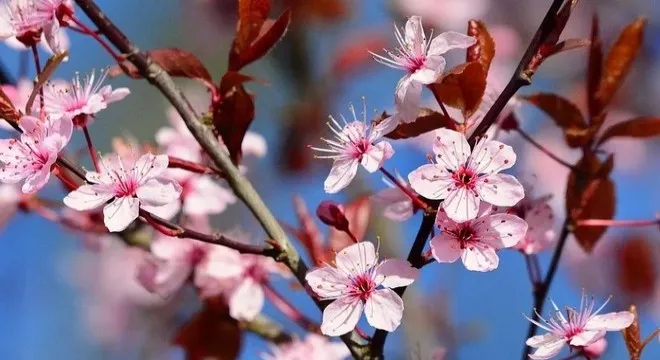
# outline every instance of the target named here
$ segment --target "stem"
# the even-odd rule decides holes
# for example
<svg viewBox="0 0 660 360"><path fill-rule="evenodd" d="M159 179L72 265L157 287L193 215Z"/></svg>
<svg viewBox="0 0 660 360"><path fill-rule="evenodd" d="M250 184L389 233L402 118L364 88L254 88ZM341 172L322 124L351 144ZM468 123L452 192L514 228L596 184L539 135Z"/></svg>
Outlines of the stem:
<svg viewBox="0 0 660 360"><path fill-rule="evenodd" d="M37 86L37 82L40 76L42 70L39 56L37 47L34 44L31 48L34 60L37 76L35 77L34 86ZM40 87L39 90L40 101L40 105L41 117L45 116L44 100L44 96L43 87ZM30 113L32 109L26 109L27 112Z"/></svg>
<svg viewBox="0 0 660 360"><path fill-rule="evenodd" d="M647 337L644 339L641 345L639 350L640 354L645 347L647 345L657 337L660 333L660 328L659 328L654 331Z"/></svg>
<svg viewBox="0 0 660 360"><path fill-rule="evenodd" d="M261 314L259 314L252 320L240 323L240 327L255 334L266 340L276 344L285 343L292 341L293 337L282 329L282 327L277 324L271 319Z"/></svg>
<svg viewBox="0 0 660 360"><path fill-rule="evenodd" d="M171 156L168 156L169 161L168 166L170 168L176 168L186 170L194 173L201 174L216 174L222 176L222 172L216 169L214 169L205 165L194 162Z"/></svg>
<svg viewBox="0 0 660 360"><path fill-rule="evenodd" d="M611 227L637 227L656 226L660 225L660 219L642 220L619 220L597 219L585 219L583 220L578 220L577 225L580 226L588 226Z"/></svg>
<svg viewBox="0 0 660 360"><path fill-rule="evenodd" d="M422 255L429 234L435 223L435 216L431 215L425 214L419 228L418 232L408 255L407 259L415 268L419 268L424 265L425 261ZM381 356L382 358L384 345L389 332L382 330L376 330L372 338L371 347L372 355L376 357ZM403 296L407 287L400 287L393 290L400 296Z"/></svg>
<svg viewBox="0 0 660 360"><path fill-rule="evenodd" d="M409 197L418 208L422 209L425 213L429 214L433 212L432 208L418 197L418 195L413 192L404 184L403 184L394 176L388 171L381 166L380 171L391 181L403 192Z"/></svg>
<svg viewBox="0 0 660 360"><path fill-rule="evenodd" d="M438 89L435 85L436 84L431 84L427 86L430 89L443 113L447 118L451 118L449 115L447 110L440 96Z"/></svg>
<svg viewBox="0 0 660 360"><path fill-rule="evenodd" d="M572 170L574 166L563 160L553 153L548 149L534 140L534 139L521 129L517 127L516 131L527 141L536 148L555 161L565 167Z"/></svg>
<svg viewBox="0 0 660 360"><path fill-rule="evenodd" d="M99 32L94 31L88 27L82 22L78 18L71 16L71 20L81 29L77 29L82 33L88 35L94 38L111 56L117 63L121 63L122 59L99 34Z"/></svg>
<svg viewBox="0 0 660 360"><path fill-rule="evenodd" d="M541 277L540 268L537 256L535 254L527 255L529 254L524 254L527 269L532 287L534 288L538 287L541 283Z"/></svg>
<svg viewBox="0 0 660 360"><path fill-rule="evenodd" d="M304 329L310 332L317 333L320 329L319 325L310 320L301 313L285 298L274 289L271 284L267 282L261 285L266 296L280 312L281 312Z"/></svg>
<svg viewBox="0 0 660 360"><path fill-rule="evenodd" d="M279 253L271 255L277 260L285 263L300 283L305 286L305 278L308 268L276 219L265 204L250 182L241 174L239 170L232 162L228 154L219 143L213 132L197 119L194 109L189 106L186 98L167 73L134 45L128 39L101 10L93 0L75 0L83 12L89 17L99 30L136 68L143 77L161 91L179 113L190 131L216 165L225 175L228 183L238 197L244 202L261 225L270 239L278 245ZM355 358L363 358L369 355L366 348L362 345L362 339L354 331L341 337ZM324 309L327 304L314 298L315 303L320 309Z"/></svg>
<svg viewBox="0 0 660 360"><path fill-rule="evenodd" d="M90 155L92 161L95 169L98 172L102 171L99 165L99 163L98 156L89 133L87 126L83 126L83 131L84 135Z"/></svg>

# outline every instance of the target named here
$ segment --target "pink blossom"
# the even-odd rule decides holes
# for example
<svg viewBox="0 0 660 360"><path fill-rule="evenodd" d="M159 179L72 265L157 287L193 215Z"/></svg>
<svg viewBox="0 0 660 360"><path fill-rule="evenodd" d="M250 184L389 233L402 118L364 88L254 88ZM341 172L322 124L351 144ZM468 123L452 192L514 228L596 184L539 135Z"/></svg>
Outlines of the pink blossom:
<svg viewBox="0 0 660 360"><path fill-rule="evenodd" d="M443 347L439 347L433 351L431 358L431 360L445 360L447 356L447 349Z"/></svg>
<svg viewBox="0 0 660 360"><path fill-rule="evenodd" d="M477 218L458 223L448 217L444 210L438 211L436 223L442 232L431 239L430 244L433 256L440 263L453 263L460 257L466 269L473 271L492 271L498 267L499 261L496 251L500 249L514 246L524 237L528 227L525 221L514 215L498 213L492 213L493 207L486 204L482 204Z"/></svg>
<svg viewBox="0 0 660 360"><path fill-rule="evenodd" d="M635 316L629 311L616 312L598 315L608 302L609 298L601 307L594 311L594 298L590 299L583 293L579 310L567 306L565 317L555 303L551 300L555 312L554 316L547 320L539 316L541 322L527 318L531 322L548 332L542 335L533 336L526 341L527 345L537 349L529 358L542 360L551 358L560 352L564 345L568 344L572 347L585 347L593 344L604 337L607 331L618 331L626 328L631 325Z"/></svg>
<svg viewBox="0 0 660 360"><path fill-rule="evenodd" d="M33 88L32 81L25 78L20 78L15 85L11 84L5 84L0 86L0 89L5 93L16 109L24 111L28 100ZM0 121L0 129L8 130L12 130L13 128L8 122L3 120L4 121ZM33 106L34 108L38 108L39 104L39 97L37 97Z"/></svg>
<svg viewBox="0 0 660 360"><path fill-rule="evenodd" d="M90 184L82 186L68 194L63 200L66 205L76 210L82 211L89 210L104 206L104 223L110 232L115 232L123 230L138 217L139 207L164 207L179 198L182 188L175 180L162 176L168 165L168 157L164 155L155 155L148 153L126 165L118 155L114 161L108 159L103 161L101 172L87 172L86 179Z"/></svg>
<svg viewBox="0 0 660 360"><path fill-rule="evenodd" d="M75 125L81 127L88 125L97 113L107 108L108 104L121 100L127 96L131 91L127 88L121 88L113 90L110 85L103 86L103 82L107 76L107 71L103 71L98 79L93 71L82 80L78 74L70 83L51 83L46 86L44 92L46 112L53 118L58 118L64 116L72 118Z"/></svg>
<svg viewBox="0 0 660 360"><path fill-rule="evenodd" d="M418 270L414 268L406 261L398 259L389 259L378 263L378 255L372 243L368 242L362 242L348 246L336 255L335 262L336 266L326 265L311 271L305 276L310 289L314 292L323 300L335 300L324 309L321 329L322 333L329 336L338 336L349 332L354 329L364 310L368 323L376 328L388 331L394 331L399 325L401 321L404 307L402 299L391 289L410 285L418 277Z"/></svg>
<svg viewBox="0 0 660 360"><path fill-rule="evenodd" d="M412 217L416 209L411 198L398 187L387 179L383 178L383 181L390 187L379 192L372 196L372 200L377 204L383 208L383 216L394 221L404 221ZM409 188L410 187L406 180L404 179L397 173L396 175L400 183Z"/></svg>
<svg viewBox="0 0 660 360"><path fill-rule="evenodd" d="M591 359L598 359L605 353L608 344L606 339L604 337L600 339L587 346L582 349L583 353L587 355Z"/></svg>
<svg viewBox="0 0 660 360"><path fill-rule="evenodd" d="M69 15L73 13L73 6L71 0L5 0L0 6L0 39L6 39L15 38L26 46L32 46L39 42L43 34L49 48L54 52L57 53L64 52L65 48L61 42L60 29L61 23L64 19L64 15Z"/></svg>
<svg viewBox="0 0 660 360"><path fill-rule="evenodd" d="M528 229L526 234L521 241L513 247L528 255L535 254L545 250L552 246L556 238L555 230L553 230L554 222L554 213L552 207L547 203L552 196L544 196L539 198L533 199L526 197L513 207L508 209L507 212L518 216L526 221L528 225Z"/></svg>
<svg viewBox="0 0 660 360"><path fill-rule="evenodd" d="M332 159L333 163L330 173L324 183L324 190L328 193L336 193L348 186L357 173L358 168L360 164L370 173L377 171L382 165L384 161L392 157L395 152L388 141L377 141L396 127L396 122L392 116L375 125L366 125L366 104L363 103L363 121L358 120L355 110L352 104L349 108L354 118L350 123L341 115L344 125L340 125L334 117L330 116L331 123L327 124L335 136L335 140L321 139L327 143L328 148L309 147L322 154L315 157L320 158Z"/></svg>
<svg viewBox="0 0 660 360"><path fill-rule="evenodd" d="M435 156L435 163L423 165L409 174L409 180L412 188L419 194L430 199L443 199L442 207L445 211L448 217L458 222L474 219L477 215L481 200L497 206L513 206L524 197L524 189L515 177L498 172L512 167L516 160L516 155L511 147L497 141L490 141L485 137L480 140L472 152L464 135L458 132L447 129L438 129L436 133L433 149Z"/></svg>
<svg viewBox="0 0 660 360"><path fill-rule="evenodd" d="M29 116L22 116L19 121L19 125L23 132L19 139L0 139L0 161L2 165L0 172L0 181L7 183L16 183L25 180L21 190L25 193L34 193L43 187L49 181L51 168L57 159L59 153L68 143L72 134L72 123L70 119L65 117L60 119L47 119L43 121L35 117Z"/></svg>
<svg viewBox="0 0 660 360"><path fill-rule="evenodd" d="M271 354L262 354L261 358L264 360L303 360L307 359L320 360L343 360L350 356L350 350L342 343L330 342L326 337L311 333L304 340L296 339L290 342L281 345L277 347L271 347Z"/></svg>
<svg viewBox="0 0 660 360"><path fill-rule="evenodd" d="M5 184L0 184L0 208L3 210L0 214L0 229L4 227L12 218L16 213L22 200L22 195L19 189L15 185Z"/></svg>
<svg viewBox="0 0 660 360"><path fill-rule="evenodd" d="M387 52L388 57L372 53L375 60L387 66L403 70L408 73L397 83L395 95L395 106L397 113L397 118L404 122L415 121L421 98L422 86L433 83L443 74L446 62L442 55L448 51L454 49L467 48L475 43L475 38L455 32L448 32L442 33L429 42L427 41L420 16L410 16L402 33L395 25L395 35L400 47L394 52Z"/></svg>
<svg viewBox="0 0 660 360"><path fill-rule="evenodd" d="M436 0L396 0L394 3L398 10L402 12L405 16L420 14L424 14L426 20L430 22L432 26L448 28L464 28L468 20L478 18L483 18L491 6L491 0L444 0L440 1Z"/></svg>

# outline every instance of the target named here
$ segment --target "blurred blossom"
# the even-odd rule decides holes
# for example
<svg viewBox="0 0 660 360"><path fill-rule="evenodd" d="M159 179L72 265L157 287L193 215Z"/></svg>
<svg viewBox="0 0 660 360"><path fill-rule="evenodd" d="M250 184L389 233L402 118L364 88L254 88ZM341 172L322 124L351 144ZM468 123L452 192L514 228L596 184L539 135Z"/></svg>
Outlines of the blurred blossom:
<svg viewBox="0 0 660 360"><path fill-rule="evenodd" d="M552 209L548 202L552 197L551 195L542 196L537 198L532 198L532 185L526 185L525 188L526 197L514 206L506 210L507 213L515 214L526 221L528 225L528 229L522 240L513 247L528 255L535 254L550 248L556 240L556 234L553 229L555 220L554 214Z"/></svg>
<svg viewBox="0 0 660 360"><path fill-rule="evenodd" d="M20 202L23 195L20 188L15 185L11 184L0 184L0 207L2 210L0 213L0 230L3 229L16 213L19 207Z"/></svg>
<svg viewBox="0 0 660 360"><path fill-rule="evenodd" d="M588 356L592 359L598 359L604 354L607 349L608 344L606 338L602 338L589 345L584 347L582 351Z"/></svg>
<svg viewBox="0 0 660 360"><path fill-rule="evenodd" d="M291 342L282 344L276 347L272 345L270 353L261 355L262 360L304 360L308 359L319 360L342 360L350 357L350 352L346 346L340 342L330 342L328 338L312 333L306 336L304 341L296 338Z"/></svg>
<svg viewBox="0 0 660 360"><path fill-rule="evenodd" d="M437 28L450 29L464 29L467 23L470 19L483 17L489 9L491 5L491 0L394 0L395 7L405 16L424 15L425 21L428 21L429 25Z"/></svg>
<svg viewBox="0 0 660 360"><path fill-rule="evenodd" d="M394 221L404 221L412 217L415 211L418 210L414 205L412 199L397 186L386 178L383 178L383 182L388 186L388 188L380 191L371 197L373 202L383 209L383 215L387 218ZM399 183L408 188L412 192L414 193L414 191L403 177L397 172L396 176L397 176Z"/></svg>

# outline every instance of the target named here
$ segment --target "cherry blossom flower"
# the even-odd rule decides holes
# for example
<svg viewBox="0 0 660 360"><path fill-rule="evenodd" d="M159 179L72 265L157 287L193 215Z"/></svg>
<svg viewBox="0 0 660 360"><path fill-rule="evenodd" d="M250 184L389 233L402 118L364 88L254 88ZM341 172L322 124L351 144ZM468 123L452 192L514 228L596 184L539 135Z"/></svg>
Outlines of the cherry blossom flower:
<svg viewBox="0 0 660 360"><path fill-rule="evenodd" d="M430 244L433 256L440 263L453 263L460 257L466 269L473 271L492 271L498 267L499 261L496 251L500 249L514 246L524 237L528 227L525 221L514 215L499 213L493 213L494 208L486 204L482 204L477 218L458 223L448 217L444 210L439 210L436 219L436 223L442 232L431 239Z"/></svg>
<svg viewBox="0 0 660 360"><path fill-rule="evenodd" d="M528 229L526 234L521 241L514 246L515 249L519 250L528 255L536 254L547 249L552 246L556 238L553 228L554 224L554 213L552 207L547 203L552 196L545 196L534 199L526 197L517 204L506 211L509 213L514 214L526 221L528 225Z"/></svg>
<svg viewBox="0 0 660 360"><path fill-rule="evenodd" d="M377 141L396 127L395 117L388 118L375 125L366 125L366 103L363 101L363 120L358 120L354 107L350 104L349 108L353 116L353 121L348 123L342 114L343 126L331 115L328 126L335 135L335 140L321 139L327 143L328 148L309 147L323 155L316 155L317 158L332 159L333 163L330 173L324 183L324 190L328 193L336 193L348 186L355 176L360 164L370 173L377 171L385 161L393 156L394 150L388 141Z"/></svg>
<svg viewBox="0 0 660 360"><path fill-rule="evenodd" d="M391 289L410 285L418 277L418 270L414 268L406 261L398 259L389 259L378 263L378 255L372 243L368 242L362 242L348 246L336 255L335 262L336 266L326 265L309 272L306 276L306 280L311 290L323 300L335 300L323 310L323 319L321 327L322 333L329 336L338 336L353 331L364 310L368 323L378 329L393 331L399 326L402 318L404 306L402 299Z"/></svg>
<svg viewBox="0 0 660 360"><path fill-rule="evenodd" d="M609 299L599 308L593 312L595 303L593 297L590 299L583 293L579 310L567 306L565 317L555 303L551 300L552 305L555 310L554 316L547 320L539 316L541 321L533 320L525 316L532 323L547 331L548 333L531 337L526 341L527 345L537 349L529 358L542 360L551 358L560 352L563 347L567 344L572 347L582 348L593 344L604 337L607 331L618 331L626 328L631 325L634 320L634 316L630 311L615 312L599 315L600 311L605 307Z"/></svg>
<svg viewBox="0 0 660 360"><path fill-rule="evenodd" d="M22 194L18 188L14 185L6 184L0 184L0 207L2 208L2 212L0 214L0 229L4 228L5 226L12 218L16 213L22 201Z"/></svg>
<svg viewBox="0 0 660 360"><path fill-rule="evenodd" d="M72 118L75 125L81 127L88 125L93 119L96 113L107 108L108 104L121 100L127 96L131 91L127 88L121 88L113 90L110 85L103 86L103 82L107 76L107 71L103 71L97 80L94 71L83 79L77 74L70 83L49 83L45 88L44 94L45 100L45 110L51 117L58 118L64 116Z"/></svg>
<svg viewBox="0 0 660 360"><path fill-rule="evenodd" d="M311 333L304 340L296 339L288 343L275 347L271 347L271 354L261 354L262 360L301 360L305 359L324 360L342 360L350 356L350 352L346 346L342 343L330 342L326 337Z"/></svg>
<svg viewBox="0 0 660 360"><path fill-rule="evenodd" d="M437 27L441 26L447 28L463 28L469 19L482 18L488 11L491 6L491 0L444 0L440 1L434 0L396 0L393 5L404 15L425 14L425 20L429 21L432 25Z"/></svg>
<svg viewBox="0 0 660 360"><path fill-rule="evenodd" d="M101 172L87 172L86 179L90 184L82 186L68 194L64 199L64 203L73 209L81 211L90 210L104 206L104 223L110 232L115 232L123 230L138 217L138 213L140 208L165 206L179 198L182 189L180 185L175 181L162 175L168 165L168 157L164 155L155 155L148 153L127 164L118 156L113 159L103 159Z"/></svg>
<svg viewBox="0 0 660 360"><path fill-rule="evenodd" d="M15 85L13 84L8 84L0 85L0 89L5 93L15 108L24 111L33 87L32 82L26 78L20 78ZM0 129L9 130L13 130L13 127L6 121L2 120L0 123ZM34 104L34 108L38 108L40 103L39 101L39 97L37 97Z"/></svg>
<svg viewBox="0 0 660 360"><path fill-rule="evenodd" d="M65 17L73 14L73 3L69 0L4 0L0 5L0 39L8 39L15 38L25 46L29 47L37 44L43 36L47 43L50 50L56 53L62 52L66 49L64 45L67 43L61 43L60 29L61 25L68 25L66 21Z"/></svg>
<svg viewBox="0 0 660 360"><path fill-rule="evenodd" d="M33 116L22 116L19 121L19 125L23 132L19 139L0 139L0 159L2 163L0 171L0 181L7 183L16 183L25 179L22 189L23 193L34 193L43 187L49 181L51 168L57 159L59 153L68 143L71 137L73 128L71 120L67 117L59 119L47 119L43 121Z"/></svg>
<svg viewBox="0 0 660 360"><path fill-rule="evenodd" d="M445 360L447 356L447 349L443 347L439 347L433 351L431 358L431 360Z"/></svg>
<svg viewBox="0 0 660 360"><path fill-rule="evenodd" d="M504 207L513 206L524 197L524 189L515 177L498 172L510 168L516 162L516 155L511 147L497 141L490 141L485 137L480 140L472 152L464 135L458 132L447 129L436 130L436 137L433 147L435 155L435 163L423 165L409 174L409 180L412 188L419 194L430 199L443 199L442 207L446 212L448 217L458 222L474 219L477 215L481 201Z"/></svg>
<svg viewBox="0 0 660 360"><path fill-rule="evenodd" d="M386 52L389 57L371 53L376 61L387 66L403 70L408 73L397 83L395 94L395 106L397 113L396 118L404 122L411 122L416 119L421 97L422 85L427 85L433 83L443 74L446 62L442 55L451 49L466 49L477 41L472 37L455 32L446 32L439 35L429 42L427 41L420 16L410 16L402 33L395 25L395 35L400 47L394 52Z"/></svg>
<svg viewBox="0 0 660 360"><path fill-rule="evenodd" d="M372 201L382 207L384 216L389 219L395 221L404 221L412 217L414 213L417 209L414 205L412 199L398 187L387 179L383 177L383 181L390 187L379 192L372 196ZM397 173L396 175L400 183L408 187L410 186L405 179L404 179Z"/></svg>

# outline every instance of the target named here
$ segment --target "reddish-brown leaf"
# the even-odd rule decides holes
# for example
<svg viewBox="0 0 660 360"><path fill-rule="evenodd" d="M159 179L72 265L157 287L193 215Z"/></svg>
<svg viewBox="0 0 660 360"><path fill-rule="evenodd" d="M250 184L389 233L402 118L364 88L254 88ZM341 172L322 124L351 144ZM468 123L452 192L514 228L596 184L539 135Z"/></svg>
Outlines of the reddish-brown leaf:
<svg viewBox="0 0 660 360"><path fill-rule="evenodd" d="M627 298L646 300L650 299L654 293L658 278L658 270L657 261L654 250L655 246L651 240L645 236L633 235L620 240L614 253L616 257L615 277L618 287L625 293Z"/></svg>
<svg viewBox="0 0 660 360"><path fill-rule="evenodd" d="M644 30L646 23L646 19L642 18L638 18L630 24L624 29L606 57L602 74L596 95L599 107L603 108L608 105L623 82L629 70L641 47L643 40Z"/></svg>
<svg viewBox="0 0 660 360"><path fill-rule="evenodd" d="M568 179L566 194L566 208L569 215L575 221L582 219L612 219L615 213L616 197L615 185L609 177L613 164L613 156L603 163L594 155L583 158L576 166L584 173L571 172ZM576 228L573 232L579 244L586 252L590 252L607 229L607 227L583 226Z"/></svg>
<svg viewBox="0 0 660 360"><path fill-rule="evenodd" d="M333 22L346 17L349 13L349 6L342 0L316 0L312 1L306 0L289 0L295 13L295 18L300 21L312 21Z"/></svg>
<svg viewBox="0 0 660 360"><path fill-rule="evenodd" d="M593 131L590 130L585 122L581 112L577 106L568 100L555 94L547 93L539 93L521 97L520 98L536 106L544 112L564 131L565 139L568 145L572 147L580 147L587 143L593 135Z"/></svg>
<svg viewBox="0 0 660 360"><path fill-rule="evenodd" d="M660 135L660 117L641 117L617 123L606 129L603 133L598 142L599 145L614 137L648 138Z"/></svg>
<svg viewBox="0 0 660 360"><path fill-rule="evenodd" d="M549 48L548 52L545 55L546 58L560 53L576 49L584 48L590 46L590 39L573 38L575 39L568 39L560 42Z"/></svg>
<svg viewBox="0 0 660 360"><path fill-rule="evenodd" d="M220 90L221 97L219 101L211 105L214 127L220 135L230 154L232 161L236 164L240 163L241 153L241 146L245 135L255 115L255 108L253 96L248 92L242 84L250 78L235 72L227 72L221 81Z"/></svg>
<svg viewBox="0 0 660 360"><path fill-rule="evenodd" d="M358 240L362 240L365 236L368 229L371 213L371 202L369 196L360 196L344 206L344 214L349 223L349 230ZM331 227L328 236L329 251L338 251L354 243L352 239L344 232Z"/></svg>
<svg viewBox="0 0 660 360"><path fill-rule="evenodd" d="M265 56L277 43L285 34L291 22L291 10L285 10L276 21L266 21L256 39L246 47L241 50L233 49L229 52L229 70L237 71L251 63Z"/></svg>
<svg viewBox="0 0 660 360"><path fill-rule="evenodd" d="M318 264L331 261L326 256L325 252L322 246L323 238L315 221L308 209L303 199L299 195L295 195L294 200L294 206L300 229L296 233L298 239L309 254L312 259L314 264Z"/></svg>
<svg viewBox="0 0 660 360"><path fill-rule="evenodd" d="M387 39L385 35L381 33L370 33L358 35L353 34L343 41L339 42L342 44L336 51L336 56L332 63L331 73L336 76L344 76L373 63L372 58L368 50L372 50L381 49L387 45Z"/></svg>
<svg viewBox="0 0 660 360"><path fill-rule="evenodd" d="M565 27L572 12L576 6L579 0L571 0L566 3L562 7L557 14L555 21L554 27L552 31L546 39L545 44L551 45L557 43L561 34Z"/></svg>
<svg viewBox="0 0 660 360"><path fill-rule="evenodd" d="M418 116L415 121L408 123L401 123L391 132L384 136L391 139L403 139L415 137L428 132L441 128L456 129L456 122L452 119L439 112L426 108L420 108ZM388 115L384 114L385 118Z"/></svg>
<svg viewBox="0 0 660 360"><path fill-rule="evenodd" d="M493 39L488 31L484 21L471 19L468 23L467 35L475 37L477 41L476 44L467 49L466 56L466 62L478 61L484 69L484 73L487 74L491 63L495 55L495 44Z"/></svg>
<svg viewBox="0 0 660 360"><path fill-rule="evenodd" d="M262 27L269 15L272 4L272 0L239 0L238 17L238 23L237 32L232 47L232 51L240 53L249 48L259 35Z"/></svg>
<svg viewBox="0 0 660 360"><path fill-rule="evenodd" d="M590 48L589 50L587 76L586 80L588 108L590 120L590 123L598 127L602 124L603 116L597 116L604 110L600 107L596 97L596 95L602 74L603 60L602 44L599 33L599 18L595 13L592 20Z"/></svg>
<svg viewBox="0 0 660 360"><path fill-rule="evenodd" d="M237 321L231 318L227 306L214 299L212 299L203 306L202 310L193 316L191 320L180 328L173 340L173 343L182 347L186 353L186 359L191 360L202 360L211 358L218 360L232 360L237 358L242 344L242 333Z"/></svg>
<svg viewBox="0 0 660 360"><path fill-rule="evenodd" d="M11 123L17 123L19 118L19 113L4 91L0 87L0 118L4 119Z"/></svg>
<svg viewBox="0 0 660 360"><path fill-rule="evenodd" d="M200 80L207 84L212 84L213 82L211 75L201 61L192 53L176 48L164 48L147 51L147 55L166 72L171 76L176 77L181 77ZM120 65L116 65L110 68L108 72L109 76L117 76L123 73L132 78L137 79L143 78L142 76L134 65L130 61L125 61Z"/></svg>
<svg viewBox="0 0 660 360"><path fill-rule="evenodd" d="M486 86L486 73L483 66L478 62L474 61L468 63L462 64L452 69L437 82L430 85L432 91L436 92L445 104L452 107L460 109L466 119L470 117L479 106L483 97Z"/></svg>
<svg viewBox="0 0 660 360"><path fill-rule="evenodd" d="M622 334L627 348L630 355L630 359L634 359L639 360L640 353L642 349L641 333L638 314L635 306L631 304L629 310L634 316L634 320L632 324L628 327L622 330Z"/></svg>

